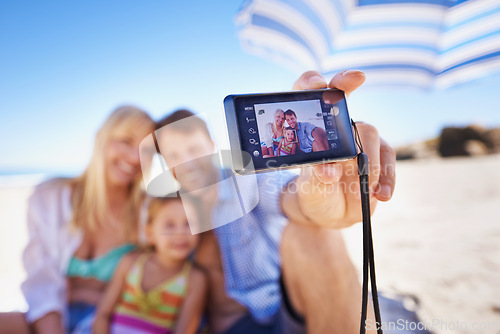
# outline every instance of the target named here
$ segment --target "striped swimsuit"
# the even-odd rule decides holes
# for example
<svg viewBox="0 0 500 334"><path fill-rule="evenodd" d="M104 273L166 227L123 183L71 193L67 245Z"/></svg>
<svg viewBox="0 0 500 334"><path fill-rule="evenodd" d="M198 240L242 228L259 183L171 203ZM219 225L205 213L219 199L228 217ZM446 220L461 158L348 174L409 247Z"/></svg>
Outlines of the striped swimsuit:
<svg viewBox="0 0 500 334"><path fill-rule="evenodd" d="M284 140L281 146L280 151L280 156L290 155L292 151L294 143L292 142L288 144L284 144L286 143L286 140Z"/></svg>
<svg viewBox="0 0 500 334"><path fill-rule="evenodd" d="M187 290L187 283L189 274L191 267L191 263L187 261L180 273L167 280L145 294L141 287L144 265L150 254L144 254L139 257L130 270L127 275L125 285L119 302L115 308L112 319L111 329L111 333L129 334L130 333L173 333L181 306Z"/></svg>

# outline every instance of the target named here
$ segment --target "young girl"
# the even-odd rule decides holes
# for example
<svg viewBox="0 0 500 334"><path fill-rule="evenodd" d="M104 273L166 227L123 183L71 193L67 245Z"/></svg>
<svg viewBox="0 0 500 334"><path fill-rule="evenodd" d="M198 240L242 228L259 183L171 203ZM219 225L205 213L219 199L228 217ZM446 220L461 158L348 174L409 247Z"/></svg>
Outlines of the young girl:
<svg viewBox="0 0 500 334"><path fill-rule="evenodd" d="M278 152L278 156L292 155L296 153L297 142L295 138L295 131L294 129L290 127L286 127L284 131L284 138L282 138L279 144L277 152Z"/></svg>
<svg viewBox="0 0 500 334"><path fill-rule="evenodd" d="M153 252L126 255L121 261L103 298L98 307L94 327L95 333L183 333L195 333L200 323L207 290L207 282L203 272L192 264L188 258L198 243L199 235L191 235L183 203L180 198L153 198L150 204L148 222L146 229L148 239L154 248Z"/></svg>

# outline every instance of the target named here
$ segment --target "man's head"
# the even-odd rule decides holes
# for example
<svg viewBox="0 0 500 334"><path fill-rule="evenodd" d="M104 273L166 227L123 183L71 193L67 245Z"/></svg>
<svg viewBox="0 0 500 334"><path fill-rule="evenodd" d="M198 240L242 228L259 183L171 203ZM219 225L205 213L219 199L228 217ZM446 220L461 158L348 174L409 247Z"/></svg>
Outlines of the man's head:
<svg viewBox="0 0 500 334"><path fill-rule="evenodd" d="M295 129L296 129L297 125L297 118L296 114L293 110L289 109L285 112L285 118L289 126Z"/></svg>
<svg viewBox="0 0 500 334"><path fill-rule="evenodd" d="M191 192L205 187L214 183L216 174L215 167L212 162L212 156L215 150L215 145L210 136L206 123L200 118L193 113L187 110L177 110L160 120L157 124L157 129L156 134L161 155L163 156L168 166L185 191Z"/></svg>

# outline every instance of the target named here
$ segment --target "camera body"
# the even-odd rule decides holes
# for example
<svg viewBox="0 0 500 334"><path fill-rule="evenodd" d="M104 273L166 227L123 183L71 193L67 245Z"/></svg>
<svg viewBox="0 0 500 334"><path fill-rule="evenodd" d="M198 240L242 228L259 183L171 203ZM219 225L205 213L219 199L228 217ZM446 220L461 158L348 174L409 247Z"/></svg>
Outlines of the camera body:
<svg viewBox="0 0 500 334"><path fill-rule="evenodd" d="M224 101L224 105L231 149L232 167L233 171L242 175L282 168L295 168L299 166L351 159L357 155L357 149L345 98L344 92L336 89L321 89L315 90L296 91L262 94L227 95Z"/></svg>

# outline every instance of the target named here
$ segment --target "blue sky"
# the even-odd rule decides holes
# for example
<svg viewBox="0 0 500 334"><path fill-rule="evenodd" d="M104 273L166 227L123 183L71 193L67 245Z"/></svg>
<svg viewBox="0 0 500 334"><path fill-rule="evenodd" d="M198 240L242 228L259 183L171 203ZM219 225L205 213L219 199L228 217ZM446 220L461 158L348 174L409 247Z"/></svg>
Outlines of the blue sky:
<svg viewBox="0 0 500 334"><path fill-rule="evenodd" d="M157 118L181 106L209 115L219 146L227 145L223 115L222 100L227 94L289 90L298 75L271 62L243 52L238 42L234 19L241 3L237 1L128 1L0 1L0 173L63 171L70 173L82 171L89 158L95 132L110 111L120 104L131 103L142 107ZM477 123L487 126L500 126L499 101L500 76L493 76L478 82L444 91L425 92L405 89L362 88L352 95L348 103L352 118L369 122L377 126L382 136L395 146L435 136L443 125L461 125Z"/></svg>

